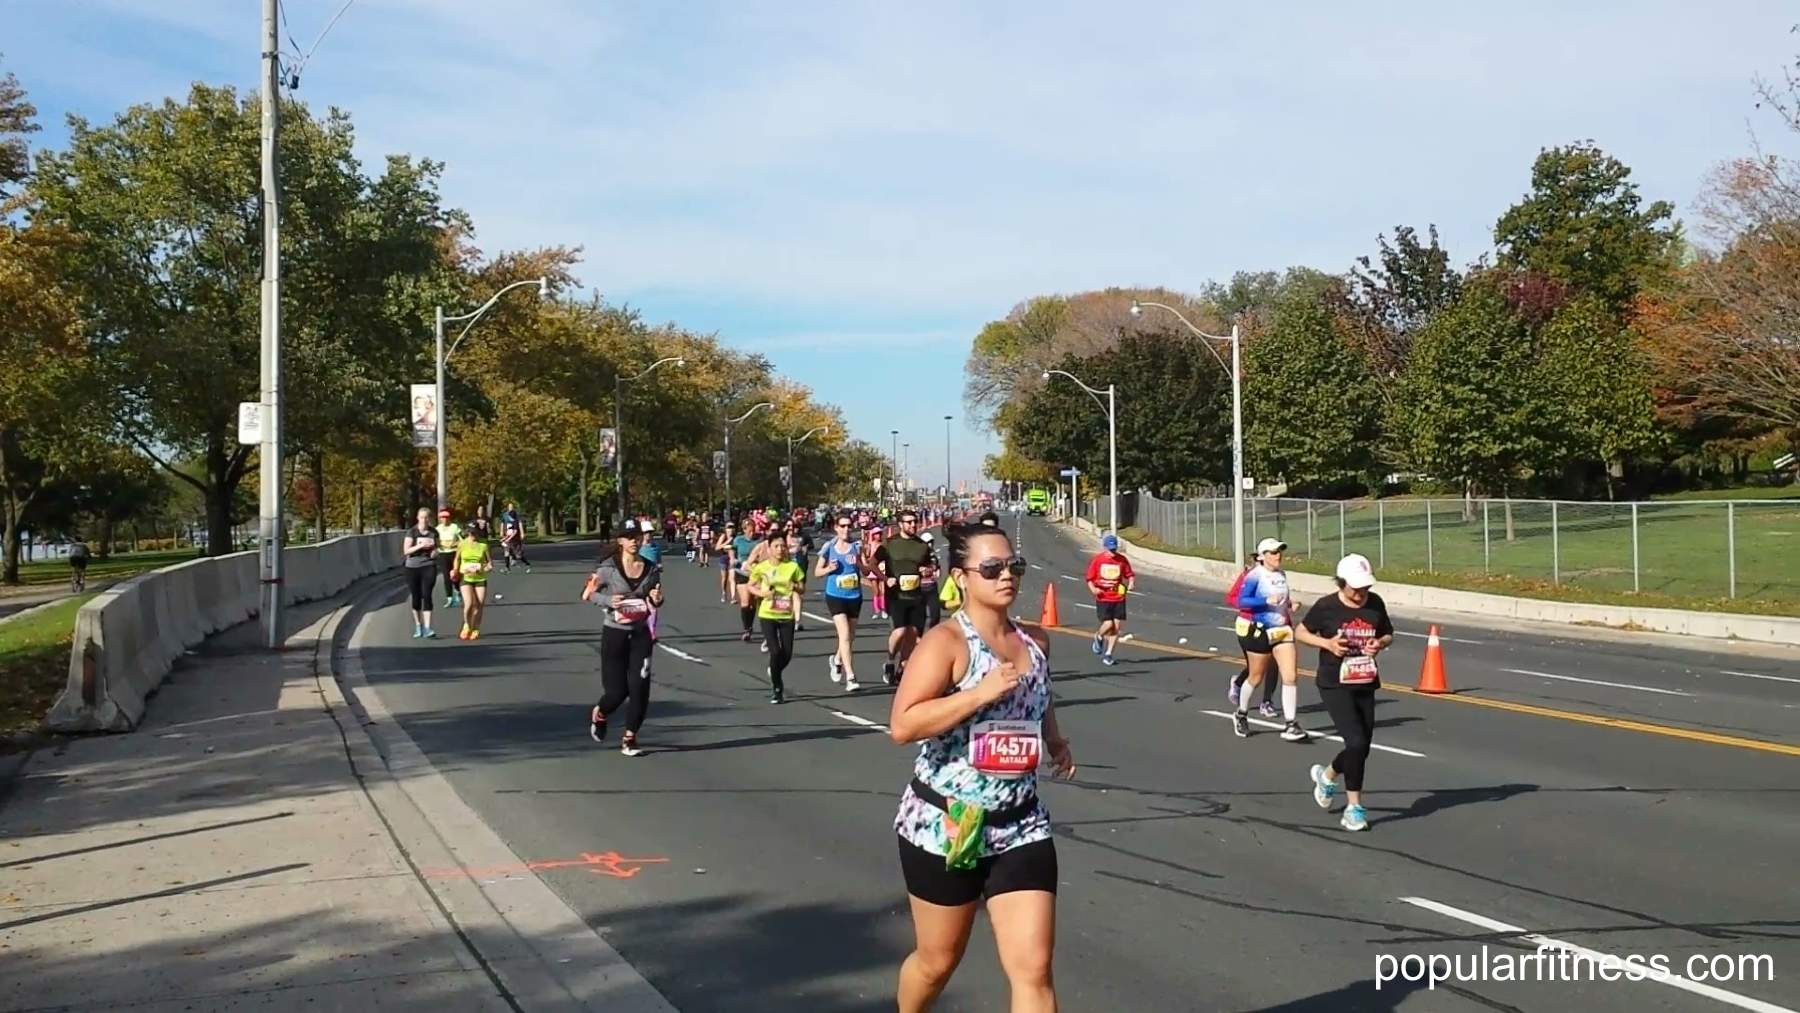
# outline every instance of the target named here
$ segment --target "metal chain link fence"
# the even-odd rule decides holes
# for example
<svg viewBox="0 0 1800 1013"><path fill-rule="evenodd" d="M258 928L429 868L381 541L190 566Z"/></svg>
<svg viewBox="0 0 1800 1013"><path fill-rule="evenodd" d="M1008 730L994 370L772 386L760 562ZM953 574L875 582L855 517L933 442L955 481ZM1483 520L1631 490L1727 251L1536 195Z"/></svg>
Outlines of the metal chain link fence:
<svg viewBox="0 0 1800 1013"><path fill-rule="evenodd" d="M1652 593L1690 599L1743 599L1800 604L1800 573L1791 561L1800 544L1800 500L1707 500L1631 503L1474 499L1323 500L1251 497L1245 500L1246 555L1259 539L1273 536L1289 544L1289 560L1328 566L1350 551L1365 554L1380 570L1507 577L1611 592ZM1136 527L1168 546L1231 559L1231 499L1162 500L1145 493L1120 494L1120 528ZM1110 524L1106 497L1085 502L1083 513L1099 525Z"/></svg>

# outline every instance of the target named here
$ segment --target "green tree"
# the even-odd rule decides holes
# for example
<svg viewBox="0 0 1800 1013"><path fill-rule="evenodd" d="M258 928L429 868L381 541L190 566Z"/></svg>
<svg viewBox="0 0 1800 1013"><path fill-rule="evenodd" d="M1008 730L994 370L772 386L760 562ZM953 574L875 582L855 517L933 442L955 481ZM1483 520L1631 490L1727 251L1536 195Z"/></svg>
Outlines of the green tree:
<svg viewBox="0 0 1800 1013"><path fill-rule="evenodd" d="M1277 304L1269 329L1245 348L1246 458L1251 474L1282 478L1293 485L1324 486L1350 479L1372 481L1378 467L1381 413L1376 382L1362 351L1343 340L1347 325L1332 310L1338 299L1298 290Z"/></svg>
<svg viewBox="0 0 1800 1013"><path fill-rule="evenodd" d="M1680 231L1673 223L1673 205L1666 201L1644 202L1626 164L1602 151L1590 141L1542 150L1532 166L1530 192L1499 219L1493 233L1502 266L1539 273L1601 299L1615 312L1622 312L1640 290L1660 279L1673 265L1680 243Z"/></svg>
<svg viewBox="0 0 1800 1013"><path fill-rule="evenodd" d="M1028 385L1052 361L1064 354L1057 349L1058 339L1070 319L1068 301L1059 297L1038 297L1021 304L1004 320L989 322L974 338L965 369L965 407L971 420L998 430L1001 409L1019 397L1022 383Z"/></svg>
<svg viewBox="0 0 1800 1013"><path fill-rule="evenodd" d="M0 511L3 528L4 562L0 579L9 584L18 583L22 531L37 527L37 513L47 492L78 474L106 426L96 412L100 403L76 298L59 273L65 254L76 240L51 226L36 224L23 228L0 222Z"/></svg>
<svg viewBox="0 0 1800 1013"><path fill-rule="evenodd" d="M7 198L17 185L25 181L30 173L30 155L27 137L41 129L36 122L37 111L13 73L7 72L0 76L0 200Z"/></svg>
<svg viewBox="0 0 1800 1013"><path fill-rule="evenodd" d="M875 497L874 479L886 477L889 468L887 455L873 444L863 440L848 440L834 453L832 497L840 501L855 502L871 500Z"/></svg>
<svg viewBox="0 0 1800 1013"><path fill-rule="evenodd" d="M83 237L70 265L94 348L105 364L118 426L138 449L197 488L205 496L210 551L230 551L232 499L251 462L252 449L235 443L236 405L258 391L261 255L258 105L229 89L196 84L185 100L135 106L102 127L72 116L68 150L43 156L31 186L37 217ZM326 423L338 425L342 385L366 396L370 384L394 382L386 363L370 365L357 348L379 359L388 346L360 344L371 331L385 335L389 324L367 305L397 258L362 259L400 232L358 223L358 215L396 213L401 199L371 209L354 155L349 120L336 111L319 120L298 103L285 103L280 172L283 180L284 328L291 379L284 391L287 417L303 438L310 425L306 407L317 404ZM197 475L174 468L175 457L199 461ZM395 187L417 196L424 183L416 179ZM348 305L337 288L356 280ZM374 411L383 401L364 401L365 410Z"/></svg>
<svg viewBox="0 0 1800 1013"><path fill-rule="evenodd" d="M1142 487L1162 488L1195 480L1230 481L1229 378L1214 359L1184 331L1127 332L1114 347L1085 358L1069 357L1055 367L1068 371L1096 390L1117 383L1119 488L1123 491ZM1108 427L1103 396L1099 401L1065 378L1056 377L1032 394L1021 417L1029 422L1013 430L1013 447L1026 457L1060 468L1074 466L1102 481L1109 471Z"/></svg>
<svg viewBox="0 0 1800 1013"><path fill-rule="evenodd" d="M1055 482L1059 471L1039 461L1031 459L1010 446L1005 446L999 454L986 455L983 462L983 475L996 481L1014 483L1032 483Z"/></svg>
<svg viewBox="0 0 1800 1013"><path fill-rule="evenodd" d="M1529 331L1511 309L1497 280L1483 277L1467 287L1458 302L1440 313L1418 333L1389 424L1407 447L1412 465L1438 478L1460 480L1490 494L1509 495L1530 465L1541 461L1542 400L1536 388L1535 356Z"/></svg>
<svg viewBox="0 0 1800 1013"><path fill-rule="evenodd" d="M1545 471L1568 471L1584 464L1622 465L1627 458L1652 449L1658 441L1651 366L1638 334L1621 325L1602 300L1592 295L1579 297L1561 307L1543 329L1538 340L1536 388L1547 410L1542 465Z"/></svg>

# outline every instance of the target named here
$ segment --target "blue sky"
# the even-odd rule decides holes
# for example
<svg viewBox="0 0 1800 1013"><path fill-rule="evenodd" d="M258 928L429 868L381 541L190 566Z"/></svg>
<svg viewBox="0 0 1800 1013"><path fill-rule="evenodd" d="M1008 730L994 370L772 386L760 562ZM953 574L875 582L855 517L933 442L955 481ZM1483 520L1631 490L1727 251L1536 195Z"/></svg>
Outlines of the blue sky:
<svg viewBox="0 0 1800 1013"><path fill-rule="evenodd" d="M1540 147L1591 138L1633 166L1646 195L1688 205L1711 163L1750 151L1752 129L1779 148L1789 141L1754 110L1753 75L1778 76L1800 46L1781 5L1760 0L1473 4L1402 2L1235 5L1169 2L694 0L679 4L582 0L355 0L305 67L299 97L352 111L367 159L402 150L447 161L446 198L474 214L483 248L584 245L584 282L609 298L770 356L779 370L843 406L853 432L884 447L899 428L920 482L943 480L943 414L953 414L954 479L974 481L993 440L962 425L960 365L978 328L1030 295L1136 284L1189 289L1236 271L1302 264L1340 271L1396 224L1438 224L1454 257L1465 262L1487 249L1493 220L1527 188L1529 164ZM182 93L193 79L255 87L260 22L256 0L0 0L4 56L37 101L52 145L69 111L102 120L128 104ZM287 0L287 28L308 49L343 0Z"/></svg>

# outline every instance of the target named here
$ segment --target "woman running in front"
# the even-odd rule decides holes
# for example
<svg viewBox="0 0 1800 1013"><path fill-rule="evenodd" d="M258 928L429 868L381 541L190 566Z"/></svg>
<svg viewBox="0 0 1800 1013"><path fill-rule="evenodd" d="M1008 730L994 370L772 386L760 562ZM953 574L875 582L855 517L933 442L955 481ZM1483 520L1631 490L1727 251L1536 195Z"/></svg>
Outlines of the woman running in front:
<svg viewBox="0 0 1800 1013"><path fill-rule="evenodd" d="M437 529L431 524L431 512L426 506L418 509L416 526L407 532L403 544L404 566L410 591L412 613L415 623L414 638L435 638L435 633L432 627L432 602L438 567L436 557L438 546Z"/></svg>
<svg viewBox="0 0 1800 1013"><path fill-rule="evenodd" d="M752 567L747 593L758 599L757 616L761 623L764 641L764 651L769 655L768 670L771 687L770 703L778 705L784 702L784 673L793 656L796 622L805 573L802 566L790 558L788 536L775 526L768 534L762 556Z"/></svg>
<svg viewBox="0 0 1800 1013"><path fill-rule="evenodd" d="M641 756L637 735L647 715L650 692L650 669L653 647L649 620L663 601L659 570L637 555L643 528L634 520L624 521L612 551L600 562L583 596L606 609L600 644L600 668L602 695L590 714L590 736L596 742L603 742L610 717L625 705L625 726L620 751L627 756Z"/></svg>
<svg viewBox="0 0 1800 1013"><path fill-rule="evenodd" d="M456 551L456 572L460 581L463 625L459 635L461 639L470 640L479 638L485 610L487 580L492 564L489 544L485 539L465 534L459 541Z"/></svg>
<svg viewBox="0 0 1800 1013"><path fill-rule="evenodd" d="M1375 712L1375 692L1380 683L1375 657L1393 642L1395 632L1383 600L1370 589L1375 582L1370 561L1360 554L1346 555L1336 568L1337 593L1316 600L1296 629L1298 641L1321 650L1315 676L1320 695L1345 745L1329 766L1311 766L1314 800L1328 811L1338 790L1336 779L1341 773L1348 804L1339 824L1348 831L1366 830L1367 821L1362 799L1365 765L1371 749Z"/></svg>
<svg viewBox="0 0 1800 1013"><path fill-rule="evenodd" d="M945 987L964 954L979 901L984 897L1016 1013L1043 1013L1057 1009L1052 979L1058 864L1048 812L1037 796L1037 771L1047 748L1054 776L1075 776L1070 746L1059 730L1052 697L1046 632L1018 624L1008 615L1028 566L1001 529L959 526L947 530L949 577L957 583L963 606L954 619L921 637L897 689L888 726L894 742L922 743L894 825L915 929L915 947L900 969L897 1008L904 1013L928 1010Z"/></svg>

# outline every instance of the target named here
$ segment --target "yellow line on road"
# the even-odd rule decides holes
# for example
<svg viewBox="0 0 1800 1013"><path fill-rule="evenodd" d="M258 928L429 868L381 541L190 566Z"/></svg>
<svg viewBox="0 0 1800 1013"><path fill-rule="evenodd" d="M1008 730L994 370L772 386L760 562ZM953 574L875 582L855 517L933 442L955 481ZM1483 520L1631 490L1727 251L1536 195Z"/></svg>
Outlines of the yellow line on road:
<svg viewBox="0 0 1800 1013"><path fill-rule="evenodd" d="M1800 757L1800 746L1645 722L1507 701L1455 694L1427 694L1410 687L1383 682L1381 688L1397 693L1441 701L1448 701L1535 716L1710 744L1788 756ZM1127 642L1131 646L1240 667L1243 663L1240 656L1163 644L1134 637ZM1044 628L1088 641L1092 639L1092 631L1056 626ZM1301 669L1300 674L1310 678L1316 674L1313 669Z"/></svg>

